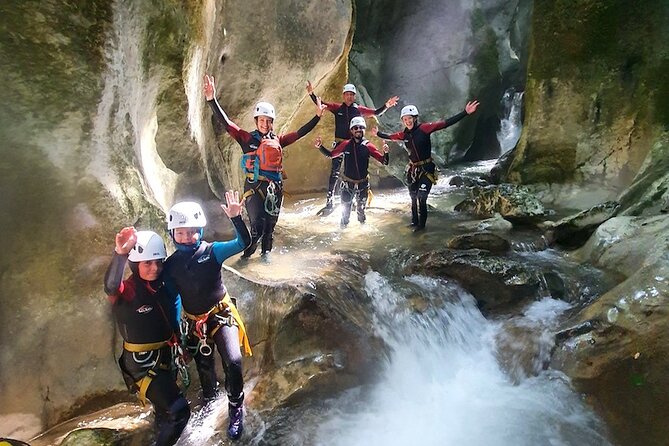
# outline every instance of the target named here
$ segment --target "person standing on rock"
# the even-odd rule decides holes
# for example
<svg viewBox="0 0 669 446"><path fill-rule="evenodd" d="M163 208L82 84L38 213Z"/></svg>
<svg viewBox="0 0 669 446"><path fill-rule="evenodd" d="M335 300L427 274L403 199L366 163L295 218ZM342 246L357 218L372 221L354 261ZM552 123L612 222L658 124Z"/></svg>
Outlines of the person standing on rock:
<svg viewBox="0 0 669 446"><path fill-rule="evenodd" d="M389 108L394 107L399 99L398 95L388 99L383 106L377 109L373 109L355 104L356 94L356 87L352 84L345 84L342 92L343 102L339 103L323 102L327 110L334 114L335 120L335 131L333 148L340 142L350 139L349 126L351 119L361 116L364 117L383 114ZM333 209L333 201L336 182L337 182L342 161L342 157L332 157L331 170L328 183L328 190L326 200L326 206L322 209L318 211L318 215L329 215ZM313 87L310 81L307 81L306 89L312 100L315 102L320 99L313 92Z"/></svg>
<svg viewBox="0 0 669 446"><path fill-rule="evenodd" d="M225 242L218 241L210 243L202 240L203 230L207 222L201 206L194 202L181 202L174 205L168 212L168 230L177 249L165 262L165 280L168 287L173 287L181 294L184 318L187 322L186 344L196 363L205 402L215 399L219 391L212 346L216 345L222 361L229 407L229 426L226 434L232 439L239 439L243 430L243 403L242 346L247 356L252 354L245 328L239 313L222 280L221 269L224 260L244 250L251 242L251 236L241 216L243 202L239 202L239 193L228 191L226 195L227 206L221 206L232 222L236 232L236 238Z"/></svg>
<svg viewBox="0 0 669 446"><path fill-rule="evenodd" d="M147 399L153 404L155 415L155 445L160 446L170 446L176 443L190 417L190 408L176 382L171 361L179 361L181 352L175 333L179 333L179 321L180 301L178 294L169 291L162 281L163 261L166 255L164 242L158 234L150 231L137 231L132 227L124 227L115 237L115 252L104 279L104 288L112 305L113 313L123 339L123 351L118 361L128 388L137 395L144 405ZM126 280L122 279L127 262L132 273Z"/></svg>
<svg viewBox="0 0 669 446"><path fill-rule="evenodd" d="M310 121L295 132L279 135L273 133L273 125L275 117L275 108L267 102L259 102L255 105L253 114L256 125L256 130L249 132L241 129L228 118L215 97L214 77L206 75L204 79L204 95L214 114L215 119L237 142L243 150L242 164L246 178L244 186L244 196L251 227L251 243L244 252L242 258L248 258L256 251L258 242L261 241L261 255L269 254L273 246L273 232L278 220L283 197L283 149L304 136L314 128L319 121L325 108L318 100L316 115Z"/></svg>
<svg viewBox="0 0 669 446"><path fill-rule="evenodd" d="M357 195L357 217L359 222L364 224L366 220L365 210L369 188L369 181L368 168L370 155L386 166L389 161L388 146L384 144L382 153L370 142L363 137L367 125L363 117L359 116L350 120L350 132L351 138L341 142L330 152L323 147L321 137L316 137L315 146L325 155L333 158L342 157L344 161L344 172L341 176L342 181L341 190L342 214L340 226L343 228L348 226L353 198Z"/></svg>
<svg viewBox="0 0 669 446"><path fill-rule="evenodd" d="M447 119L429 123L418 123L419 112L415 105L407 105L401 109L401 120L405 127L403 131L390 134L380 131L376 128L372 129L372 134L383 139L403 141L409 156L409 163L406 168L406 178L411 199L411 207L412 215L411 224L415 232L425 230L427 218L427 199L432 186L437 182L436 166L433 161L430 136L433 132L444 129L458 122L465 117L475 112L479 105L479 101L471 101L466 104L464 111Z"/></svg>

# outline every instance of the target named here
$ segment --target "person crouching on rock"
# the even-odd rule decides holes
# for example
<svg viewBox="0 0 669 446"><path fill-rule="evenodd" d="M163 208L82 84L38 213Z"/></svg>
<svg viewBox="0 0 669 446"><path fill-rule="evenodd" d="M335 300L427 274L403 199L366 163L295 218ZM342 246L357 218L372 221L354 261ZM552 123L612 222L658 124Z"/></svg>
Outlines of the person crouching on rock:
<svg viewBox="0 0 669 446"><path fill-rule="evenodd" d="M248 258L256 251L258 242L261 241L261 255L269 254L273 246L273 232L278 220L283 197L283 149L293 143L311 131L319 121L325 107L318 98L316 115L307 123L295 132L279 135L273 133L273 125L275 117L275 110L271 103L259 102L254 106L253 115L257 127L252 133L241 129L229 119L215 98L214 77L206 75L204 81L204 95L214 114L214 118L237 142L243 150L242 163L245 175L244 196L251 227L252 242L244 252L242 258Z"/></svg>
<svg viewBox="0 0 669 446"><path fill-rule="evenodd" d="M163 261L167 255L162 237L151 231L137 231L132 227L125 227L115 237L115 252L104 279L104 288L112 304L113 313L124 341L122 354L118 361L125 381L131 391L137 394L144 405L147 399L153 404L155 415L155 445L168 446L175 444L190 418L189 406L177 384L171 362L181 358L172 355L180 352L175 333L179 332L180 298L175 292L170 292L163 282ZM122 280L127 261L132 273L126 280Z"/></svg>
<svg viewBox="0 0 669 446"><path fill-rule="evenodd" d="M342 215L340 224L342 228L348 226L351 210L352 199L357 196L357 218L360 223L365 223L366 219L365 210L369 189L369 181L368 168L370 155L386 166L389 162L388 146L384 144L382 153L370 142L364 138L366 123L362 116L352 118L349 125L351 138L341 142L331 151L327 150L322 144L322 140L320 136L316 138L315 145L324 155L331 157L343 156L344 171L341 175L342 182L341 191Z"/></svg>
<svg viewBox="0 0 669 446"><path fill-rule="evenodd" d="M203 229L207 223L205 215L200 205L194 202L181 202L174 205L168 212L168 229L177 249L165 262L166 283L176 288L182 298L183 314L187 322L187 345L195 361L202 388L203 398L207 402L216 398L218 385L212 346L215 345L221 358L225 375L225 388L227 392L229 409L229 426L226 434L232 439L239 439L243 430L243 403L242 346L247 356L252 354L245 328L235 304L235 299L231 298L222 280L221 270L222 264L227 258L244 250L251 242L250 234L241 216L243 202L239 202L239 193L226 192L227 206L221 205L225 213L231 220L236 232L236 238L228 241L207 242L202 239Z"/></svg>

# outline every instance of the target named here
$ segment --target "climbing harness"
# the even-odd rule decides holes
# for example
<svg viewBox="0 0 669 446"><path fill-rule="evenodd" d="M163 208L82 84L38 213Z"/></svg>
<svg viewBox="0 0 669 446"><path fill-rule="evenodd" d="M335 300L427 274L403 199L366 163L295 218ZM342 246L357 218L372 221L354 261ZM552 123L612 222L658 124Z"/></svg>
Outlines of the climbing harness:
<svg viewBox="0 0 669 446"><path fill-rule="evenodd" d="M195 315L189 313L184 310L183 313L188 320L188 333L193 333L199 340L195 352L199 352L205 356L209 356L213 350L209 344L213 344L212 338L222 325L239 327L239 339L240 345L243 350L248 356L252 356L252 352L244 324L232 298L226 293L223 299L206 313ZM208 322L216 325L207 333Z"/></svg>
<svg viewBox="0 0 669 446"><path fill-rule="evenodd" d="M278 216L280 212L280 208L279 199L276 193L277 186L275 182L270 181L267 188L267 193L264 204L265 210L269 215L274 216Z"/></svg>

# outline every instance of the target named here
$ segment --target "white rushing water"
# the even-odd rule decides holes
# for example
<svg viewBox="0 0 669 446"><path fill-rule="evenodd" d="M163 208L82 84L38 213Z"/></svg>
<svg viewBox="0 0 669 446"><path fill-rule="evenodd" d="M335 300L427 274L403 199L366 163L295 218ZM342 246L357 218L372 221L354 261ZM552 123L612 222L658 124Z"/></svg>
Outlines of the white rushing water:
<svg viewBox="0 0 669 446"><path fill-rule="evenodd" d="M522 125L521 112L522 108L523 92L516 92L512 89L505 92L501 101L504 109L504 115L500 121L500 128L497 133L497 137L500 144L501 152L501 156L515 147L519 140L521 135Z"/></svg>
<svg viewBox="0 0 669 446"><path fill-rule="evenodd" d="M321 426L318 435L318 444L323 445L464 445L498 446L539 445L607 445L602 425L571 389L566 377L556 371L545 371L515 384L499 365L495 340L503 325L487 321L478 310L472 297L457 287L438 280L415 275L407 279L406 285L412 288L411 296L418 294L427 301L427 307L422 313L411 310L407 303L407 291L397 291L392 283L375 272L366 275L366 290L373 300L377 316L378 333L393 349L381 381L366 395L359 395L359 401L340 405L347 408L333 412ZM525 314L528 324L549 323L565 308L546 300L528 308Z"/></svg>

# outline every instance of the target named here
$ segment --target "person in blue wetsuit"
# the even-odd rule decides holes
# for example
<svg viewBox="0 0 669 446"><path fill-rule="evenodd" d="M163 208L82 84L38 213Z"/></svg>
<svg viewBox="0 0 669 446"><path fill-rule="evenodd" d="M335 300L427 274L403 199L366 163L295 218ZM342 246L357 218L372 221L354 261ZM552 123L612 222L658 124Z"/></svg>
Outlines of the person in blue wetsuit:
<svg viewBox="0 0 669 446"><path fill-rule="evenodd" d="M228 241L207 242L202 240L203 230L207 222L201 206L194 202L181 202L174 205L168 213L168 229L177 249L165 262L166 284L176 289L181 296L184 316L187 322L187 345L195 361L205 401L213 400L219 394L212 345L216 346L222 361L229 407L229 419L228 436L232 439L240 438L243 430L243 402L242 347L248 356L252 354L244 325L239 313L222 280L221 269L222 263L231 256L243 251L251 242L251 236L241 216L242 205L238 192L226 192L226 204L221 207L233 223L237 237Z"/></svg>
<svg viewBox="0 0 669 446"><path fill-rule="evenodd" d="M172 365L174 353L179 353L176 334L179 330L180 299L178 295L164 286L162 272L166 251L162 238L152 231L137 231L132 227L125 227L115 237L115 252L104 279L104 288L112 305L113 314L124 342L122 354L118 361L128 388L139 397L143 404L148 400L153 404L155 415L155 446L169 446L176 443L190 416L188 403L177 385ZM126 262L133 274L123 281L123 276Z"/></svg>
<svg viewBox="0 0 669 446"><path fill-rule="evenodd" d="M406 168L406 179L411 199L411 207L412 215L411 224L415 232L425 230L427 218L427 199L432 186L437 182L436 167L433 161L430 136L433 132L444 129L458 122L465 117L475 112L479 105L479 101L469 101L463 111L447 119L428 123L418 123L419 112L415 105L407 105L401 109L401 120L405 127L404 130L391 134L384 133L376 128L372 128L372 134L380 138L404 142L405 148L409 156L409 163Z"/></svg>

